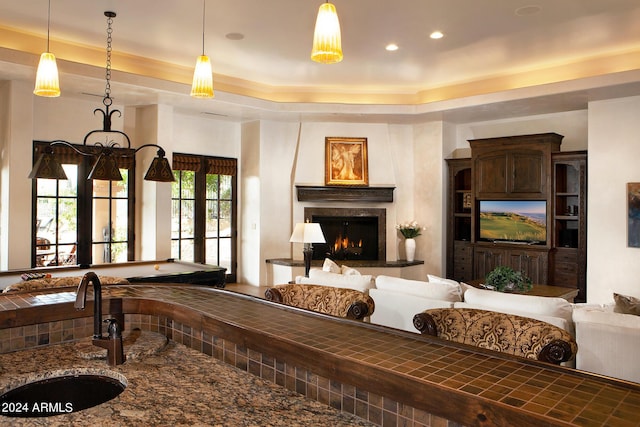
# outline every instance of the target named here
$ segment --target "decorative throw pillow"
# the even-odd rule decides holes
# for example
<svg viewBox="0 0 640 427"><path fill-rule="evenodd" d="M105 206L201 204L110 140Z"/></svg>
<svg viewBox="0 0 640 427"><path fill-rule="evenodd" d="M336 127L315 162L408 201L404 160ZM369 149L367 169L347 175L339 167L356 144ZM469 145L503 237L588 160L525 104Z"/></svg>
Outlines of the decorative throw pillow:
<svg viewBox="0 0 640 427"><path fill-rule="evenodd" d="M342 265L341 268L341 274L346 275L361 275L361 273L357 270L353 268L349 267L345 265Z"/></svg>
<svg viewBox="0 0 640 427"><path fill-rule="evenodd" d="M455 284L440 282L430 282L413 280L395 277L381 275L376 277L376 288L405 294L414 295L426 298L452 302L457 302L461 301L461 290L459 285L456 281Z"/></svg>
<svg viewBox="0 0 640 427"><path fill-rule="evenodd" d="M323 265L322 270L325 271L338 274L341 274L341 267L329 258L325 258Z"/></svg>
<svg viewBox="0 0 640 427"><path fill-rule="evenodd" d="M614 311L618 313L636 315L640 316L640 299L630 296L614 293L615 308Z"/></svg>

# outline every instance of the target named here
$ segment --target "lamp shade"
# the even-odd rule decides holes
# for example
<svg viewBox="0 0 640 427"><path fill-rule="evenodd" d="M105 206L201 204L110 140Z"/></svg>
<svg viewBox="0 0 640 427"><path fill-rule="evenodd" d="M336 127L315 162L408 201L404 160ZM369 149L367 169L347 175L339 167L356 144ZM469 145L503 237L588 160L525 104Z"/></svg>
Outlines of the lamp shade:
<svg viewBox="0 0 640 427"><path fill-rule="evenodd" d="M319 223L313 223L307 222L305 223L297 223L291 236L290 242L295 243L325 243L326 241Z"/></svg>
<svg viewBox="0 0 640 427"><path fill-rule="evenodd" d="M47 97L56 97L60 96L59 78L55 55L49 52L45 52L41 54L39 65L37 69L35 87L33 93L38 96Z"/></svg>
<svg viewBox="0 0 640 427"><path fill-rule="evenodd" d="M56 158L52 150L44 152L37 160L29 176L30 179L40 178L45 179L57 179L66 180L67 177L62 166Z"/></svg>
<svg viewBox="0 0 640 427"><path fill-rule="evenodd" d="M190 95L196 98L214 98L213 83L213 79L211 63L209 57L205 55L198 56L194 72L192 87Z"/></svg>
<svg viewBox="0 0 640 427"><path fill-rule="evenodd" d="M315 28L311 58L314 61L327 64L340 62L343 58L341 43L341 34L340 25L336 9L332 3L326 2L321 5L318 12Z"/></svg>
<svg viewBox="0 0 640 427"><path fill-rule="evenodd" d="M98 158L87 178L89 180L99 180L118 181L122 181L123 179L116 160L113 154L101 153Z"/></svg>
<svg viewBox="0 0 640 427"><path fill-rule="evenodd" d="M172 170L168 161L169 160L164 157L159 156L154 158L150 166L145 175L144 179L148 181L165 182L171 182L175 181L174 175Z"/></svg>

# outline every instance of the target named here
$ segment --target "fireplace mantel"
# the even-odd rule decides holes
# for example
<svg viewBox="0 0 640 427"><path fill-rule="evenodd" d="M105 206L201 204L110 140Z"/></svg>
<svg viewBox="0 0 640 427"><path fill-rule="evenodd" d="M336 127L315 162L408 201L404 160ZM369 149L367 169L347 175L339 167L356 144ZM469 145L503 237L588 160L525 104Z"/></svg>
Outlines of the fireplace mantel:
<svg viewBox="0 0 640 427"><path fill-rule="evenodd" d="M298 201L317 202L315 201L328 202L357 201L366 202L393 202L393 192L396 187L366 187L346 186L342 187L334 186L296 186Z"/></svg>

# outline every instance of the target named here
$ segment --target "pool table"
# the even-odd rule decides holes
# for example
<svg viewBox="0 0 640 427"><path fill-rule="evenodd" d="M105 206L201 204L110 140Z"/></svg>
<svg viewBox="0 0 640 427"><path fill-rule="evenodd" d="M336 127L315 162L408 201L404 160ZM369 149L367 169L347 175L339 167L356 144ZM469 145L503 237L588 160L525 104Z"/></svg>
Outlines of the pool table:
<svg viewBox="0 0 640 427"><path fill-rule="evenodd" d="M176 283L215 286L221 288L225 287L225 280L226 268L212 265L194 263L171 259L157 261L134 261L125 263L93 265L88 267L72 266L49 267L32 270L10 271L0 273L0 289L22 280L21 274L27 272L50 273L53 277L68 276L83 276L87 271L92 271L99 275L121 277L126 278L132 283Z"/></svg>

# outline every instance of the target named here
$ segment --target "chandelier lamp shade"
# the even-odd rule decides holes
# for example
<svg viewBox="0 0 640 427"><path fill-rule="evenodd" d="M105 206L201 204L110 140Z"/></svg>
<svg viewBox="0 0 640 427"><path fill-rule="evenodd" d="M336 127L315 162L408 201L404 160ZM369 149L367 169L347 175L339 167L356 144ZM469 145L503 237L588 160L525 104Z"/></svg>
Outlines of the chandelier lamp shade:
<svg viewBox="0 0 640 427"><path fill-rule="evenodd" d="M321 63L327 64L340 62L343 58L343 54L341 44L341 34L340 25L336 9L332 3L326 2L319 7L314 33L313 44L311 56L311 60Z"/></svg>
<svg viewBox="0 0 640 427"><path fill-rule="evenodd" d="M195 98L214 98L213 83L213 76L211 63L209 57L205 53L205 19L206 13L205 4L205 0L203 0L202 29L202 54L197 59L193 77L192 87L190 95Z"/></svg>
<svg viewBox="0 0 640 427"><path fill-rule="evenodd" d="M112 117L114 113L120 114L119 110L110 110L112 103L110 82L111 76L111 57L112 25L116 12L107 11L103 13L107 18L107 50L105 95L103 99L104 110L99 108L95 109L93 113L101 112L103 116L103 128L90 131L85 135L82 146L74 145L64 140L55 140L45 147L41 155L36 161L28 177L32 179L68 179L55 153L55 146L63 146L70 149L83 156L98 157L86 179L91 180L98 180L119 181L123 179L118 166L118 158L131 157L138 153L142 148L153 147L157 148L157 157L153 159L151 165L144 178L149 181L168 182L174 181L173 172L165 155L164 149L157 144L146 144L132 150L129 136L124 132L111 129ZM116 149L122 146L109 138L114 134L126 141L126 154L116 155ZM87 144L89 138L98 135L104 137L105 143L97 142L92 145Z"/></svg>
<svg viewBox="0 0 640 427"><path fill-rule="evenodd" d="M50 30L51 1L49 0L48 7L47 32L47 51L41 54L36 74L35 88L33 93L38 96L47 97L56 97L60 96L59 78L57 65L55 55L49 51L50 38L49 34Z"/></svg>
<svg viewBox="0 0 640 427"><path fill-rule="evenodd" d="M304 247L303 252L305 268L305 277L308 277L313 253L312 243L325 243L326 241L319 223L314 223L308 222L303 223L297 223L290 238L290 243L303 243Z"/></svg>

